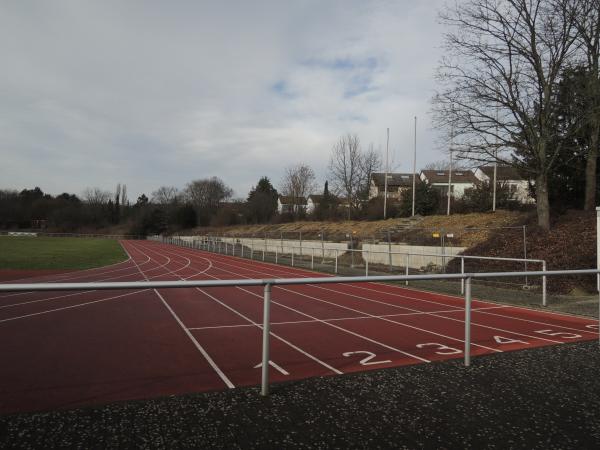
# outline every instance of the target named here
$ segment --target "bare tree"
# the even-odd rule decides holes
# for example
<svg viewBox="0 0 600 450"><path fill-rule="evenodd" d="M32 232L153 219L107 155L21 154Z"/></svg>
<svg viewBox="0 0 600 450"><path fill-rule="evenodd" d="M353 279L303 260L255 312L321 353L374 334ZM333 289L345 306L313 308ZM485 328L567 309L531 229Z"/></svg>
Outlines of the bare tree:
<svg viewBox="0 0 600 450"><path fill-rule="evenodd" d="M361 158L361 174L360 179L359 200L368 200L370 183L371 177L373 173L381 171L383 165L380 153L374 150L373 144L370 144L368 150L364 152Z"/></svg>
<svg viewBox="0 0 600 450"><path fill-rule="evenodd" d="M426 164L424 167L424 170L435 170L444 171L450 169L450 160L438 160ZM468 170L468 165L466 161L452 161L452 170Z"/></svg>
<svg viewBox="0 0 600 450"><path fill-rule="evenodd" d="M586 160L585 180L586 180L584 210L593 210L596 205L596 176L597 160L599 152L600 124L600 74L599 69L600 47L600 0L580 0L581 11L575 16L579 40L584 57L584 64L588 72L586 91L591 104L591 109L585 120L591 131L588 152Z"/></svg>
<svg viewBox="0 0 600 450"><path fill-rule="evenodd" d="M83 191L82 195L83 201L91 206L102 206L106 205L110 201L112 197L112 193L101 189L96 187L92 188L87 188Z"/></svg>
<svg viewBox="0 0 600 450"><path fill-rule="evenodd" d="M348 216L360 206L359 195L361 187L363 167L363 157L359 137L354 134L348 134L341 137L332 147L329 165L330 178L332 183L333 190L337 195L341 194L345 196L349 205Z"/></svg>
<svg viewBox="0 0 600 450"><path fill-rule="evenodd" d="M463 0L441 14L442 20L451 29L445 36L445 55L438 70L438 79L443 87L433 100L435 119L438 125L452 129L455 140L455 148L460 156L476 161L489 162L494 161L515 166L535 181L538 223L544 229L550 229L549 211L548 178L561 148L557 146L550 148L549 143L552 135L556 106L555 97L560 75L576 50L576 32L574 21L577 0Z"/></svg>
<svg viewBox="0 0 600 450"><path fill-rule="evenodd" d="M177 188L173 186L160 186L156 191L152 192L151 196L152 202L163 206L172 205L176 204L178 200L180 194Z"/></svg>
<svg viewBox="0 0 600 450"><path fill-rule="evenodd" d="M187 184L185 191L185 194L188 200L199 210L204 210L211 213L215 211L223 201L227 200L232 196L233 192L219 177L213 177L209 179L202 179L193 181Z"/></svg>
<svg viewBox="0 0 600 450"><path fill-rule="evenodd" d="M284 177L281 183L281 191L283 195L291 197L294 203L296 209L299 207L301 198L306 198L315 188L315 175L313 170L307 165L301 163L294 166L290 166L285 169Z"/></svg>

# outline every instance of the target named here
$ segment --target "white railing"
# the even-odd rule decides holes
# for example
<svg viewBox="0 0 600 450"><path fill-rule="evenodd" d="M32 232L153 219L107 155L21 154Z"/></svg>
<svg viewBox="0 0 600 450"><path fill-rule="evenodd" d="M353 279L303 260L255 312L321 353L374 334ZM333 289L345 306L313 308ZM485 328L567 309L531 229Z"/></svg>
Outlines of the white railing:
<svg viewBox="0 0 600 450"><path fill-rule="evenodd" d="M0 292L45 291L109 290L116 289L148 289L171 288L196 288L250 286L264 286L263 299L261 396L269 395L270 325L271 293L272 286L287 285L380 282L387 282L411 280L427 280L460 279L465 280L464 309L465 313L464 332L464 365L469 366L471 362L471 307L472 299L471 288L472 280L480 278L498 278L520 276L546 276L600 274L600 269L585 269L583 270L508 272L475 273L453 274L403 275L344 277L289 278L273 279L210 280L186 281L153 281L119 282L61 283L36 283L0 284Z"/></svg>
<svg viewBox="0 0 600 450"><path fill-rule="evenodd" d="M148 238L165 243L193 248L234 256L245 257L255 259L254 253L259 253L259 259L264 261L268 253L274 254L274 260L277 265L280 259L289 254L291 266L295 267L295 257L304 258L310 256L310 268L314 271L315 263L315 256L320 257L322 262L326 261L325 252L332 253L333 272L338 275L339 259L340 255L347 253L360 255L364 261L365 276L369 276L369 266L373 264L371 256L375 254L387 255L389 260L389 271L392 272L394 267L391 262L393 257L397 255L404 257L404 275L409 276L411 258L424 256L440 258L442 262L441 267L445 269L448 263L453 259L460 259L461 274L465 274L465 260L484 260L493 261L516 262L524 265L524 272L525 284L528 285L528 264L540 264L542 272L547 270L546 261L539 259L496 257L467 255L449 255L433 253L412 253L375 250L351 249L340 250L331 248L325 250L321 247L311 247L286 245L287 250L291 248L291 252L280 252L277 246L273 247L274 251L268 251L267 245L260 245L255 249L253 240L248 252L244 253L244 248L249 248L243 242L228 242L217 238L203 236L196 240L185 240L178 237L169 237L155 236ZM541 292L542 300L542 306L547 306L547 279L543 275ZM465 281L461 278L461 294L465 294ZM406 279L405 284L409 286L409 279ZM235 251L239 245L239 252ZM350 266L354 269L354 263Z"/></svg>

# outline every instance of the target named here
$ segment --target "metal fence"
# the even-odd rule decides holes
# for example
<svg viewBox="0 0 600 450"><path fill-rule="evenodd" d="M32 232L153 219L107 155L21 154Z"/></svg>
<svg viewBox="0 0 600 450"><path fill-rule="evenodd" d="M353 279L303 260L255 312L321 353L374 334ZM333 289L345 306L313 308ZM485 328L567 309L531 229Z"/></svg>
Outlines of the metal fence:
<svg viewBox="0 0 600 450"><path fill-rule="evenodd" d="M395 269L407 276L411 274L411 260L426 257L440 259L439 271L445 273L448 263L454 259L460 260L460 274L466 273L465 262L470 260L477 261L495 261L514 262L524 266L523 277L527 286L529 282L528 269L530 264L538 265L543 272L547 270L546 260L537 259L513 258L465 255L451 255L422 252L418 253L357 249L341 249L335 248L296 246L288 244L279 249L277 245L269 246L262 239L257 242L251 240L249 245L235 241L231 242L218 238L207 236L202 236L197 239L187 240L180 237L171 237L153 236L148 239L170 244L203 250L222 254L283 264L287 263L293 267L300 267L323 270L329 268L332 273L339 275L341 256L350 254L350 268L364 270L365 276L370 276L370 270L377 274L387 270L391 274ZM541 306L547 306L547 279L544 275L541 279ZM382 255L387 264L373 263L376 255ZM465 294L465 280L461 279L461 294ZM400 266L391 262L400 258L404 264ZM413 272L424 272L413 268ZM409 285L409 278L404 283ZM435 267L431 272L436 272Z"/></svg>
<svg viewBox="0 0 600 450"><path fill-rule="evenodd" d="M262 362L261 383L261 395L265 396L269 394L270 327L271 293L272 286L289 285L379 282L389 282L442 279L464 280L465 284L464 303L465 319L464 326L464 365L468 367L471 363L471 310L472 298L471 291L472 281L479 278L498 278L520 276L526 274L531 277L540 277L570 275L600 274L600 269L585 269L584 270L550 271L472 273L452 274L404 275L341 277L292 278L270 279L212 280L186 281L154 281L120 282L62 283L40 283L0 284L0 292L39 291L111 290L124 289L194 288L226 287L247 286L263 286Z"/></svg>

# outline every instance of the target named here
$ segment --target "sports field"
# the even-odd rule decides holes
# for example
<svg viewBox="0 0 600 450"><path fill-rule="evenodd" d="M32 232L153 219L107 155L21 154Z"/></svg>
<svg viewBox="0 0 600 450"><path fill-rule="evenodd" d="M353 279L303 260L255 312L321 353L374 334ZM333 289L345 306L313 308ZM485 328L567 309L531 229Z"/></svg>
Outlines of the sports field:
<svg viewBox="0 0 600 450"><path fill-rule="evenodd" d="M0 269L43 270L71 270L86 269L105 266L126 260L127 256L118 241L110 239L41 237L30 237L0 236Z"/></svg>
<svg viewBox="0 0 600 450"><path fill-rule="evenodd" d="M139 399L256 385L260 382L262 299L261 287L218 287L153 290L1 293L0 298L0 347L5 369L0 374L0 413L54 409L132 399ZM297 285L273 288L271 319L271 380L278 382L462 358L464 345L464 307L463 298L374 283L345 283L330 285ZM161 280L195 280L315 277L318 273L148 241L121 241L130 259L108 266L68 274L41 276L35 281L58 282ZM473 300L471 350L474 357L536 347L598 339L598 320L495 304Z"/></svg>

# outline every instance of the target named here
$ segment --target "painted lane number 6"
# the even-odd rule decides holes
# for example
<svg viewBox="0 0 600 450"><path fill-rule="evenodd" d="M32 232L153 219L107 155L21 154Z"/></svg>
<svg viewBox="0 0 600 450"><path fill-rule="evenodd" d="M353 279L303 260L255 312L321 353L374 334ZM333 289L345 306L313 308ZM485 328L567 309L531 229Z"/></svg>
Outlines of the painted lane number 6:
<svg viewBox="0 0 600 450"><path fill-rule="evenodd" d="M368 356L360 360L360 364L364 366L374 365L379 364L391 363L391 360L372 361L377 355L373 353L368 351L356 351L352 352L347 352L343 353L343 357L350 357L354 355L363 354Z"/></svg>

